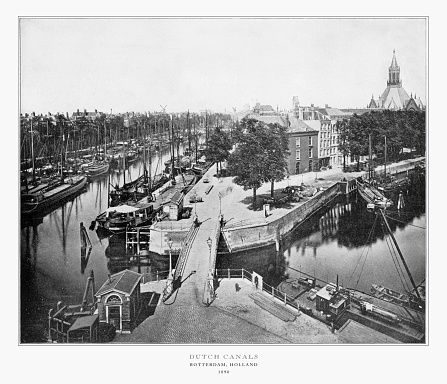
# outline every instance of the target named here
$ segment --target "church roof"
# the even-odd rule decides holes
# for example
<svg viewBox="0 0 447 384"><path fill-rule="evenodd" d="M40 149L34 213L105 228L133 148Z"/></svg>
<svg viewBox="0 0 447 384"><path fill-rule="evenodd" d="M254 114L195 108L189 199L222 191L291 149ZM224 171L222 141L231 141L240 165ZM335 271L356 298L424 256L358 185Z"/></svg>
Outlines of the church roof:
<svg viewBox="0 0 447 384"><path fill-rule="evenodd" d="M397 86L389 85L382 94L379 99L379 107L386 108L390 108L389 105L394 103L396 109L403 109L407 104L410 97L402 86Z"/></svg>

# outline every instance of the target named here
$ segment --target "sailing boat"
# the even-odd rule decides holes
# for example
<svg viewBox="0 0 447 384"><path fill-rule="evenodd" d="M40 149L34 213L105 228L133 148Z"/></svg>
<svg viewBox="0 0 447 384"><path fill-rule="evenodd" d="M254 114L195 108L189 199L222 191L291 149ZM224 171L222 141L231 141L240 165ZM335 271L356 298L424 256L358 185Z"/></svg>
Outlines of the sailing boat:
<svg viewBox="0 0 447 384"><path fill-rule="evenodd" d="M149 142L149 160L150 164L149 171L149 175L146 166L146 148L143 149L143 174L141 175L135 180L124 184L120 187L115 187L115 189L109 193L112 207L121 204L126 203L132 200L135 202L147 197L149 202L153 200L152 193L169 181L169 178L164 174L152 178L151 173L151 165L152 161L150 149L151 145ZM161 160L161 150L159 157Z"/></svg>
<svg viewBox="0 0 447 384"><path fill-rule="evenodd" d="M371 291L370 291L372 295L383 300L415 309L421 311L425 311L425 292L421 285L416 286L415 282L408 266L402 253L394 236L384 213L382 209L378 209L379 213L386 229L392 240L413 288L413 289L404 294L383 286L375 284L372 284Z"/></svg>
<svg viewBox="0 0 447 384"><path fill-rule="evenodd" d="M95 177L97 177L108 173L110 166L110 164L106 159L102 160L98 160L95 156L95 159L84 167L84 171L87 176L90 180ZM103 152L105 157L107 145L106 140L106 125L104 120L104 150ZM99 135L99 125L98 127L98 137Z"/></svg>
<svg viewBox="0 0 447 384"><path fill-rule="evenodd" d="M64 158L65 136L62 129L62 143L61 158L60 179L56 181L50 181L47 183L43 183L34 188L30 189L21 195L21 213L24 215L35 214L54 207L63 200L70 198L83 189L86 184L87 180L86 176L77 175L65 178L63 173L64 165Z"/></svg>
<svg viewBox="0 0 447 384"><path fill-rule="evenodd" d="M361 177L356 179L357 189L360 195L367 203L368 208L374 209L375 207L382 208L386 208L390 207L393 203L391 199L386 198L382 193L371 184L373 170L371 169L372 161L371 135L369 135L369 169L368 174L369 182L365 181Z"/></svg>

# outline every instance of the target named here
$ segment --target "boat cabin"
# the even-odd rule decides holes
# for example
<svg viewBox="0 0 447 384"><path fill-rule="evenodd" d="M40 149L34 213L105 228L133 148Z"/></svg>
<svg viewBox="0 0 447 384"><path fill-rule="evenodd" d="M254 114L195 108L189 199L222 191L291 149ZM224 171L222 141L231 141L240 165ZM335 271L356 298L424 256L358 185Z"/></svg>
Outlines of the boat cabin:
<svg viewBox="0 0 447 384"><path fill-rule="evenodd" d="M316 297L316 310L324 312L331 321L336 321L346 310L349 306L350 302L350 298L349 294L345 293L345 290L341 287L332 283L329 283L324 287L317 292Z"/></svg>
<svg viewBox="0 0 447 384"><path fill-rule="evenodd" d="M117 333L129 333L134 329L137 316L141 305L140 290L140 282L142 275L136 272L127 269L109 277L95 294L100 323L106 323L114 325Z"/></svg>
<svg viewBox="0 0 447 384"><path fill-rule="evenodd" d="M182 214L183 208L184 194L179 191L177 191L172 197L170 202L168 203L169 211L169 220L174 221L176 221L180 219Z"/></svg>

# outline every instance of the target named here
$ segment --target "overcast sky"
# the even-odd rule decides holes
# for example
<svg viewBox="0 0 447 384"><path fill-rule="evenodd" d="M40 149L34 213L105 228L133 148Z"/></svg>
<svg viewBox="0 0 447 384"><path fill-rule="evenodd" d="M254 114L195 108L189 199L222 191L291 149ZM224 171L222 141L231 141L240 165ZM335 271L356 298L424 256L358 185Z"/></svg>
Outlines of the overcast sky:
<svg viewBox="0 0 447 384"><path fill-rule="evenodd" d="M157 111L167 104L167 111L202 110L224 111L241 110L246 103L252 106L257 102L285 109L291 108L293 95L297 95L302 105L326 105L342 108L353 107L365 107L373 94L376 99L385 89L394 48L401 71L401 78L406 91L421 97L425 104L426 84L426 20L422 19L22 19L20 23L21 113L73 112L77 109L96 110L106 112Z"/></svg>

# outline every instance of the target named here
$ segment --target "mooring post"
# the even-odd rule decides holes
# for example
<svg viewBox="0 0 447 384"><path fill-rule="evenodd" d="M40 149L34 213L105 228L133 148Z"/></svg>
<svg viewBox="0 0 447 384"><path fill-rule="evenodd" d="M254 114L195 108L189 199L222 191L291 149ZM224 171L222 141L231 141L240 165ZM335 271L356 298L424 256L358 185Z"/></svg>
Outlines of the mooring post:
<svg viewBox="0 0 447 384"><path fill-rule="evenodd" d="M82 248L86 248L85 234L84 233L83 228L84 230L83 222L80 222L80 236L81 246Z"/></svg>

